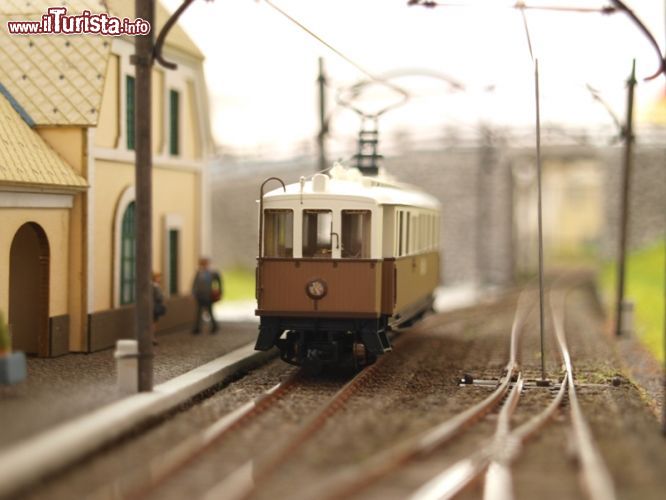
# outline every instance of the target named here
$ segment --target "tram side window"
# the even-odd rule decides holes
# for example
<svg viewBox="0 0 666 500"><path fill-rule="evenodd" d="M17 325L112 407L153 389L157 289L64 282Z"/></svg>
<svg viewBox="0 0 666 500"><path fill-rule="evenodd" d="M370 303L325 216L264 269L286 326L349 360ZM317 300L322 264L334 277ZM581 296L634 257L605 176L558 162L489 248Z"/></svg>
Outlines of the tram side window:
<svg viewBox="0 0 666 500"><path fill-rule="evenodd" d="M341 215L342 233L341 238L342 252L341 254L342 258L370 258L371 232L371 212L368 210L343 210Z"/></svg>
<svg viewBox="0 0 666 500"><path fill-rule="evenodd" d="M403 229L404 219L404 213L401 209L401 211L399 211L399 228L397 236L398 242L398 251L397 256L402 256L403 254L403 234L404 227Z"/></svg>
<svg viewBox="0 0 666 500"><path fill-rule="evenodd" d="M332 212L329 210L303 210L303 243L302 256L305 258L331 258L332 238Z"/></svg>
<svg viewBox="0 0 666 500"><path fill-rule="evenodd" d="M264 242L264 257L293 258L293 210L283 210L265 209Z"/></svg>
<svg viewBox="0 0 666 500"><path fill-rule="evenodd" d="M407 211L406 216L406 224L405 245L405 255L409 255L411 246L410 245L410 237L411 239L410 227L411 213Z"/></svg>

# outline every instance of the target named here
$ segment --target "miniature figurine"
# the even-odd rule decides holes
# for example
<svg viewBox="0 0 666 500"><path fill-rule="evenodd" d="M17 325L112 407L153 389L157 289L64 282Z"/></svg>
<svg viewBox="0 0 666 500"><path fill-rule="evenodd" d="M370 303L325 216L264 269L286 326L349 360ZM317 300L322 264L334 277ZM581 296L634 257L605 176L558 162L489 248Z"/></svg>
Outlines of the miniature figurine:
<svg viewBox="0 0 666 500"><path fill-rule="evenodd" d="M210 316L211 326L211 333L216 333L218 326L213 314L212 305L221 299L223 293L222 278L218 271L208 269L210 262L208 258L203 257L199 259L199 268L192 283L192 293L197 302L197 308L195 320L195 325L192 334L200 334L202 313L206 313Z"/></svg>
<svg viewBox="0 0 666 500"><path fill-rule="evenodd" d="M152 339L153 345L157 345L158 343L155 337L157 327L157 323L160 317L166 314L167 309L164 303L164 295L161 286L161 273L157 272L153 272L152 278L153 298L153 320Z"/></svg>

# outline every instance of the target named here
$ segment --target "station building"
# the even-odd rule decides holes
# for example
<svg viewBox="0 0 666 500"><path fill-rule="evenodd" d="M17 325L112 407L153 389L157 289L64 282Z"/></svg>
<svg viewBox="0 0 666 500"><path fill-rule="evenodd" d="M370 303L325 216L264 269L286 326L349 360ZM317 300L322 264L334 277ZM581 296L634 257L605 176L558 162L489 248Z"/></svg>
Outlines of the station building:
<svg viewBox="0 0 666 500"><path fill-rule="evenodd" d="M6 0L0 6L0 114L0 307L9 323L15 349L46 358L70 352L88 352L112 346L118 338L132 337L135 275L134 197L134 67L129 60L134 51L134 38L90 35L10 35L4 28L8 20L39 19L49 8L63 3L49 0L22 1ZM195 316L189 290L199 255L210 254L206 163L212 147L202 53L177 24L168 35L162 55L179 65L175 71L155 66L153 73L153 267L162 274L168 312L160 322L161 330L187 325ZM120 0L68 0L68 12L108 12L121 18L134 18L134 3ZM157 3L155 33L168 18L168 11Z"/></svg>

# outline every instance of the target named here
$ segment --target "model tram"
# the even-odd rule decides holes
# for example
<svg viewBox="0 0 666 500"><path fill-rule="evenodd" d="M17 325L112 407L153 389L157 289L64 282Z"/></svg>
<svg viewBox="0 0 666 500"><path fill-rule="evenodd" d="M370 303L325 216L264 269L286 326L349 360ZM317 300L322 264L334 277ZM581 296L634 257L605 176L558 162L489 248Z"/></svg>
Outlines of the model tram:
<svg viewBox="0 0 666 500"><path fill-rule="evenodd" d="M278 347L283 361L302 366L317 367L346 364L367 364L392 348L387 335L390 329L415 319L432 307L433 294L440 277L439 240L440 205L437 200L415 188L380 177L362 176L358 170L335 166L328 175L316 173L311 179L281 187L261 196L259 250L256 278L257 314L260 318L259 333L255 348L260 351Z"/></svg>

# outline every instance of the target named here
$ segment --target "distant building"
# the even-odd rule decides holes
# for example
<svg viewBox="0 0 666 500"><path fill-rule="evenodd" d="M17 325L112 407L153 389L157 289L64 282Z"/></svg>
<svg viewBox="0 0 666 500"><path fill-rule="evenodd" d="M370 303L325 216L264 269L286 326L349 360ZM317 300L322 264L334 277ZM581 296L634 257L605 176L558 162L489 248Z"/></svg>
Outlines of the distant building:
<svg viewBox="0 0 666 500"><path fill-rule="evenodd" d="M134 66L129 63L135 45L132 37L73 36L57 35L33 36L9 35L4 28L8 20L39 19L49 8L63 2L6 0L0 8L0 153L0 310L7 311L16 348L41 356L54 356L72 351L90 351L111 346L118 337L133 337L134 270ZM199 255L209 253L205 163L211 149L206 88L203 73L203 55L181 28L175 25L166 41L163 55L179 64L176 71L153 69L153 267L163 273L169 312L161 323L165 329L192 321L189 285ZM107 10L118 17L134 18L134 2L119 0L68 0L69 13L86 9L92 12ZM159 3L156 10L157 32L169 15Z"/></svg>
<svg viewBox="0 0 666 500"><path fill-rule="evenodd" d="M654 126L662 127L666 126L666 84L660 94L654 101L647 104L639 113L639 122L642 123Z"/></svg>

